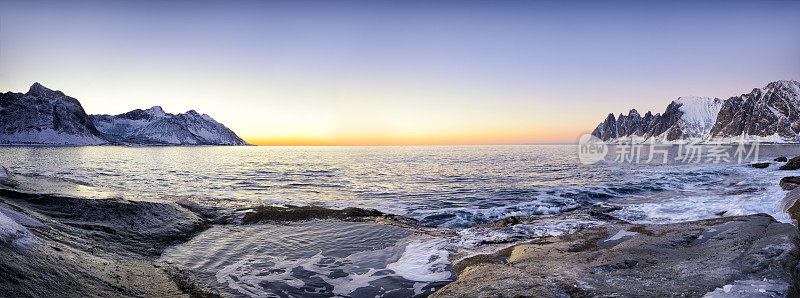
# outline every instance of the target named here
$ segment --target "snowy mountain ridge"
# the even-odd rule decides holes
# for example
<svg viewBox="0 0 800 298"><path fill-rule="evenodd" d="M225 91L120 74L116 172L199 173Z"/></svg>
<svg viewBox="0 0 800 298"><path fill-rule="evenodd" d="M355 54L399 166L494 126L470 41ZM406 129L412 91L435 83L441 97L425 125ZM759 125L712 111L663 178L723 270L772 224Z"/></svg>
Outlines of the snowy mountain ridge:
<svg viewBox="0 0 800 298"><path fill-rule="evenodd" d="M137 109L120 115L87 115L78 100L65 95L64 92L51 90L35 82L27 93L0 93L0 144L13 145L102 145L106 144L129 145L249 145L229 129L206 114L200 114L193 110L179 114L166 113L159 105L146 110Z"/></svg>
<svg viewBox="0 0 800 298"><path fill-rule="evenodd" d="M631 138L642 142L679 143L691 141L697 141L709 143L729 143L743 140L776 143L800 143L800 84L796 81L782 80L769 83L766 87L753 89L750 93L725 99L691 96L681 97L670 103L664 113L652 115L650 111L640 120L636 119L638 113L620 116L616 119L613 114L609 114L605 121L599 124L591 134L605 141L613 141L623 138Z"/></svg>
<svg viewBox="0 0 800 298"><path fill-rule="evenodd" d="M112 141L122 143L164 145L248 145L229 129L206 114L200 114L193 110L178 114L165 113L160 106L155 106L145 110L138 109L123 114L115 115L90 115L93 121L99 131Z"/></svg>

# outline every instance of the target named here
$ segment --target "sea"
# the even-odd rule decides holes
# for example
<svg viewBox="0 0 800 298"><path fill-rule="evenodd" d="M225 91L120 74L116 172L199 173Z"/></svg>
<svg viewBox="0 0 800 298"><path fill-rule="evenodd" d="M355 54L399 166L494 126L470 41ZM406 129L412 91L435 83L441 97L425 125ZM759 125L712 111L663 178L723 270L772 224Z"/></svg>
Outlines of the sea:
<svg viewBox="0 0 800 298"><path fill-rule="evenodd" d="M198 271L209 281L225 285L236 295L256 297L342 296L359 297L389 297L426 296L455 279L451 259L457 250L500 240L559 235L601 222L566 220L494 230L485 228L488 223L513 216L523 217L557 215L595 206L613 207L610 216L634 223L660 224L764 212L783 222L792 222L779 205L785 193L777 182L795 171L778 171L780 164L771 160L782 155L790 158L800 155L799 145L760 145L757 156L736 159L733 152L721 158L710 154L714 149L705 146L706 155L688 160L677 146L665 157L632 159L623 148L610 147L606 158L590 164L580 157L579 145L566 145L419 146L199 147L125 147L103 146L69 147L0 146L0 164L19 174L58 177L95 185L148 193L258 201L278 205L368 208L416 219L424 225L453 231L454 237L438 237L410 232L406 229L374 223L344 223L332 220L212 227L183 244L167 249L160 260ZM766 169L750 167L754 162L772 162Z"/></svg>

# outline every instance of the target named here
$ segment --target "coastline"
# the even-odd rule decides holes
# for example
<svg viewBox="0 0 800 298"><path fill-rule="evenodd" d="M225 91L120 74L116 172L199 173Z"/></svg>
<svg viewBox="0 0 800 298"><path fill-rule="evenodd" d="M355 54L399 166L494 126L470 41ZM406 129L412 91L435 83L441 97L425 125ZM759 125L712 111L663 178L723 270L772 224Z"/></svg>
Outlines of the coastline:
<svg viewBox="0 0 800 298"><path fill-rule="evenodd" d="M11 293L26 297L59 295L72 296L171 296L216 297L242 296L240 292L221 284L209 284L195 272L158 260L166 248L178 246L214 226L245 226L262 223L333 221L345 223L369 223L394 227L414 233L441 236L445 234L438 228L421 226L413 219L358 208L336 209L290 206L275 206L253 201L136 193L132 194L119 190L105 189L58 178L39 176L28 176L10 173L0 179L0 249L4 257L0 259L0 266L8 278L0 279L0 292Z"/></svg>
<svg viewBox="0 0 800 298"><path fill-rule="evenodd" d="M159 257L168 248L180 245L214 226L242 226L270 222L311 222L330 220L346 223L369 223L392 226L415 233L451 240L464 237L451 228L421 225L416 219L359 208L335 209L317 207L275 206L253 201L180 196L131 194L121 190L110 190L51 177L10 174L0 182L0 211L22 227L3 239L2 249L5 257L3 265L14 277L0 284L3 291L21 293L25 296L39 296L53 293L132 296L239 296L243 293L205 279L196 272L160 261ZM598 223L562 235L484 242L469 248L462 247L450 250L450 263L457 278L442 288L426 288L435 297L462 297L480 291L490 296L584 296L616 294L626 296L684 293L691 296L738 293L743 295L768 291L779 296L798 294L797 275L800 244L797 226L778 222L765 213L668 224L630 224L612 216L613 209L593 207L549 216L509 217L482 226L490 228L509 227L519 224L535 224L550 220L580 220Z"/></svg>

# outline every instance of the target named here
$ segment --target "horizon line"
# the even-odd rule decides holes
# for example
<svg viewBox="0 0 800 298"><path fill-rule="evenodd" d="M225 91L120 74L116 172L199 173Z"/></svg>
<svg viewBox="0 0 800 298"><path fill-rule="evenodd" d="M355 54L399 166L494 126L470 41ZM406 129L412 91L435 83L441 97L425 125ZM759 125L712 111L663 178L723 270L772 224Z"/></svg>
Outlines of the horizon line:
<svg viewBox="0 0 800 298"><path fill-rule="evenodd" d="M577 145L577 142L554 142L550 143L488 143L482 144L478 143L456 144L262 144L254 144L250 143L251 145L259 147L391 147L414 146L510 146L533 145Z"/></svg>

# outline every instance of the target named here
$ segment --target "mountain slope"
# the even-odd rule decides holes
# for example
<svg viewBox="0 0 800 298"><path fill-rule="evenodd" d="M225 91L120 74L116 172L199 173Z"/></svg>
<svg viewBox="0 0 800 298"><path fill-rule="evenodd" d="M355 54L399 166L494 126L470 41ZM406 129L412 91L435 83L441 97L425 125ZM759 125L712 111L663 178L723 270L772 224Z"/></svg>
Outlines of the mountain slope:
<svg viewBox="0 0 800 298"><path fill-rule="evenodd" d="M123 114L115 115L90 115L98 130L110 140L122 143L160 145L250 145L241 139L232 131L206 114L200 114L193 110L179 114L165 113L161 107L155 106L146 110L137 109Z"/></svg>
<svg viewBox="0 0 800 298"><path fill-rule="evenodd" d="M717 116L722 106L724 101L718 98L700 97L682 97L674 102L679 105L679 109L682 113L677 125L683 134L688 137L701 137L709 133L716 121Z"/></svg>
<svg viewBox="0 0 800 298"><path fill-rule="evenodd" d="M621 115L615 119L613 114L609 114L604 122L599 124L592 134L605 141L615 140L621 137L635 137L640 139L667 142L698 139L709 142L729 142L742 139L777 142L800 142L800 84L796 81L776 81L768 84L765 88L755 89L750 93L724 100L706 97L682 97L670 103L664 113L652 115L649 111L641 120L635 110L631 110L627 116Z"/></svg>
<svg viewBox="0 0 800 298"><path fill-rule="evenodd" d="M711 137L716 139L742 137L756 137L793 142L800 142L800 82L794 81L776 81L768 84L765 88L755 89L752 92L728 99L721 108L715 124L711 131Z"/></svg>
<svg viewBox="0 0 800 298"><path fill-rule="evenodd" d="M0 144L31 144L54 145L96 145L108 143L97 130L79 102L74 98L67 96L60 91L50 90L38 83L34 83L27 93L0 93Z"/></svg>

